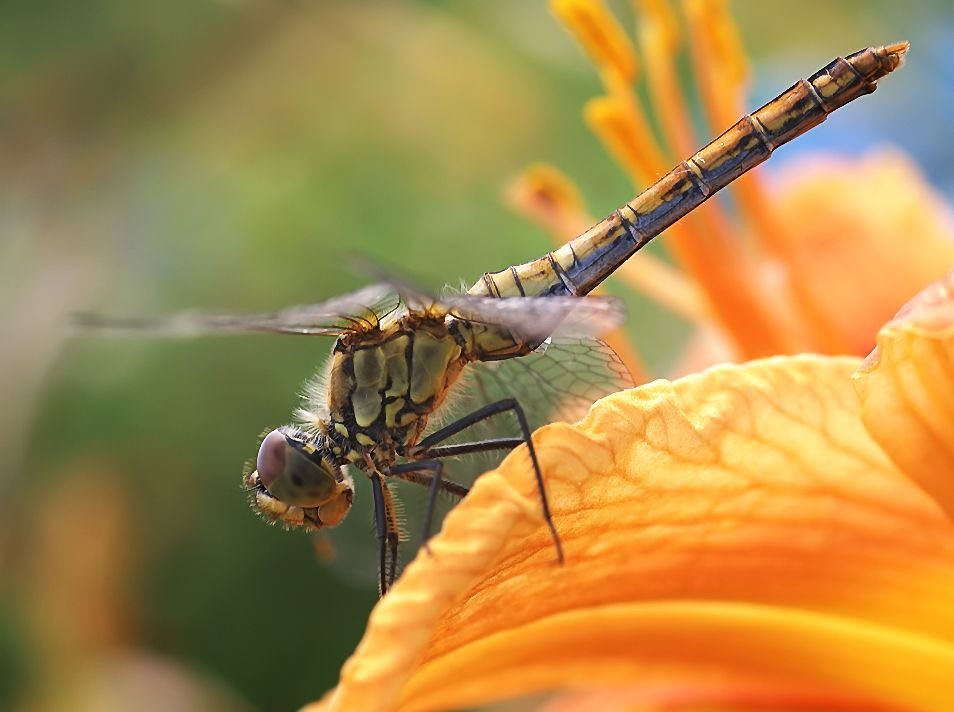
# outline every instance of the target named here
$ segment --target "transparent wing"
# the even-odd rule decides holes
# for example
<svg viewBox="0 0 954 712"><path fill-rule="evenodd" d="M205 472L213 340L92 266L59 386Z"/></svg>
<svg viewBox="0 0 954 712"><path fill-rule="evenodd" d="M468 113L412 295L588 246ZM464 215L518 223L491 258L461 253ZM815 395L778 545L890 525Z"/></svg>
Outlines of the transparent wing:
<svg viewBox="0 0 954 712"><path fill-rule="evenodd" d="M556 336L547 340L537 350L526 356L499 361L474 364L467 387L469 392L458 405L472 410L487 403L510 397L518 401L526 413L531 429L556 421L573 422L585 416L590 406L598 399L634 385L632 377L622 360L608 344L597 339ZM515 422L504 428L511 435L518 435Z"/></svg>
<svg viewBox="0 0 954 712"><path fill-rule="evenodd" d="M501 326L528 340L541 340L553 334L568 336L597 335L619 324L624 317L620 301L605 297L525 297L499 298L464 295L437 297L402 283L391 281L376 284L320 303L294 306L268 313L229 314L190 310L170 315L151 317L116 317L90 313L73 314L73 323L84 331L107 335L140 335L164 337L189 337L207 334L266 332L293 334L337 336L344 332L373 328L385 316L404 304L409 310L434 314L448 313L463 319Z"/></svg>
<svg viewBox="0 0 954 712"><path fill-rule="evenodd" d="M621 301L612 297L596 296L577 297L569 296L490 297L456 293L447 293L437 296L406 281L383 273L379 270L376 275L398 296L411 312L437 314L449 314L460 319L505 327L528 341L540 341L552 335L574 338L597 336L621 324L625 317L625 311Z"/></svg>
<svg viewBox="0 0 954 712"><path fill-rule="evenodd" d="M483 362L469 365L447 402L429 422L429 431L433 431L490 403L506 398L515 398L524 410L531 430L554 421L574 422L585 416L592 403L606 395L634 386L633 380L626 366L608 344L593 338L553 337L527 356L492 362ZM513 438L522 436L516 418L509 414L501 414L477 423L448 440L447 444L481 441L496 438ZM449 479L468 485L476 475L494 467L506 454L505 450L460 457L458 462L448 462L446 473Z"/></svg>
<svg viewBox="0 0 954 712"><path fill-rule="evenodd" d="M503 326L530 341L544 339L550 336L558 336L570 339L596 336L617 326L623 321L625 314L621 301L611 297L582 297L560 296L518 297L499 298L467 295L452 295L440 298L439 304L452 315L465 320Z"/></svg>
<svg viewBox="0 0 954 712"><path fill-rule="evenodd" d="M376 284L320 303L295 306L269 313L234 314L188 311L159 317L113 317L84 313L74 315L73 323L85 331L114 335L127 335L136 334L167 337L187 337L205 334L261 332L337 336L344 332L374 328L383 317L400 306L400 298L389 284Z"/></svg>

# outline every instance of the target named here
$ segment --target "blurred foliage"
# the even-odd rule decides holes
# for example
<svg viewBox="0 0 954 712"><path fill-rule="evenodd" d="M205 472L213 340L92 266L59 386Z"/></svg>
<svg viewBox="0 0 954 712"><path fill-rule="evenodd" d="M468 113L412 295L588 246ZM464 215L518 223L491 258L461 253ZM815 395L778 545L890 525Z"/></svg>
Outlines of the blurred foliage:
<svg viewBox="0 0 954 712"><path fill-rule="evenodd" d="M302 382L321 364L330 345L326 340L257 336L172 342L65 340L62 315L80 306L115 313L155 313L183 307L263 309L322 299L361 284L348 256L363 254L434 289L538 256L550 247L546 238L506 212L499 195L510 176L537 159L552 161L578 180L593 211L603 214L631 196L627 181L581 124L580 107L598 85L576 48L540 2L268 2L257 0L147 4L107 0L35 3L18 0L0 8L0 143L5 160L0 168L0 327L13 348L0 363L3 503L0 507L0 707L17 698L25 707L58 707L98 698L84 684L92 662L123 660L130 664L100 668L123 678L130 705L173 689L197 708L245 703L256 709L286 709L315 698L335 682L340 665L356 644L376 595L373 585L321 566L308 539L265 527L249 512L237 482L261 430L288 420ZM851 116L888 115L890 123L865 122L866 145L895 139L927 163L936 182L950 186L950 154L932 155L923 134L944 127L951 99L940 82L952 72L951 49L936 42L954 27L949 3L805 2L736 3L743 36L753 53L756 101L767 98L839 53L903 37L915 42L909 69L888 89L896 99L849 108L830 135L856 135ZM631 298L633 337L658 373L666 373L686 328L644 301ZM370 537L371 516L367 493L360 490L348 536ZM916 120L927 128L916 137L903 128ZM49 624L81 616L87 627ZM922 37L933 64L918 60Z"/></svg>

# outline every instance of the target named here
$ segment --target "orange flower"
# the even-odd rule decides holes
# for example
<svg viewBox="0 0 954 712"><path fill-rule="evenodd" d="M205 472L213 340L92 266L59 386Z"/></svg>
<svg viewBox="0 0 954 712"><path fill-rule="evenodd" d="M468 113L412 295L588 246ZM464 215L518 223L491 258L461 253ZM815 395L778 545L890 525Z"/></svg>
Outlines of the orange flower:
<svg viewBox="0 0 954 712"><path fill-rule="evenodd" d="M837 339L835 345L844 353L864 354L871 350L873 334L907 298L954 266L954 235L949 208L925 182L917 166L902 153L892 150L876 150L857 160L839 160L821 156L807 157L786 167L779 180L777 199L773 201L781 222L799 227L781 234L789 278L803 286L807 300ZM845 278L845 265L851 265L850 279Z"/></svg>
<svg viewBox="0 0 954 712"><path fill-rule="evenodd" d="M810 350L855 356L778 356L648 385L603 399L581 423L547 425L534 438L567 562L556 566L525 449L518 449L477 484L371 615L364 638L342 671L340 685L308 710L448 710L547 694L545 710L631 709L648 710L954 710L954 318L954 272L917 297L878 333L878 349L862 362L871 336L904 297L954 265L954 241L942 207L904 157L886 151L859 161L826 159L789 169L776 198L752 175L735 185L736 216L711 202L671 229L665 241L677 266L640 254L619 270L621 276L697 326L699 333L737 359ZM553 6L597 64L607 93L587 106L586 119L640 186L694 145L682 97L675 87L674 57L682 42L676 16L662 0L641 0L644 67L613 17L596 0L558 0ZM683 9L702 99L716 131L739 116L746 61L722 2L684 0ZM570 182L550 167L536 167L512 187L510 202L563 239L592 223ZM631 83L643 71L667 134L654 140Z"/></svg>
<svg viewBox="0 0 954 712"><path fill-rule="evenodd" d="M771 194L757 172L742 177L730 187L737 210L733 215L714 199L668 230L661 243L673 256L675 268L644 252L633 257L617 276L704 331L705 350L693 349L681 365L679 373L728 358L740 360L782 353L814 352L863 354L871 349L873 336L907 295L944 274L954 262L954 233L949 212L912 164L896 152L878 151L862 159L824 157L782 170L778 194ZM724 1L683 0L685 31L665 0L639 0L639 37L648 92L663 136L657 141L633 87L639 64L634 48L598 0L554 0L553 9L597 65L606 93L586 105L585 120L641 190L704 142L693 137L683 96L677 84L676 60L682 46L691 53L698 90L713 133L719 133L745 112L746 59ZM578 199L572 183L554 168L536 165L516 181L508 193L509 203L563 241L594 223ZM851 280L844 277L847 264L852 266Z"/></svg>
<svg viewBox="0 0 954 712"><path fill-rule="evenodd" d="M539 430L535 438L567 560L558 567L540 512L525 450L516 451L496 470L480 478L469 496L448 515L443 530L417 558L373 612L363 641L343 669L339 688L308 710L442 709L466 707L555 690L573 694L550 702L551 710L600 708L661 709L821 709L954 710L954 463L954 274L917 299L879 333L879 351L864 362L854 357L793 356L718 368L672 382L658 381L602 400L579 425L554 424Z"/></svg>

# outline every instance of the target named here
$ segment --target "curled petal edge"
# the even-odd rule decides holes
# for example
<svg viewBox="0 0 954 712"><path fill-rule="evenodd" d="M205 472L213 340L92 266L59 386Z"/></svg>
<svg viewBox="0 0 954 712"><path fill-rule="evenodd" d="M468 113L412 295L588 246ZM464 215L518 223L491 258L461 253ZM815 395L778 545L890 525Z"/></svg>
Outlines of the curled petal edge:
<svg viewBox="0 0 954 712"><path fill-rule="evenodd" d="M862 405L862 419L869 433L900 469L934 499L950 518L954 518L954 271L933 283L906 304L894 319L879 331L876 348L854 375L854 384Z"/></svg>

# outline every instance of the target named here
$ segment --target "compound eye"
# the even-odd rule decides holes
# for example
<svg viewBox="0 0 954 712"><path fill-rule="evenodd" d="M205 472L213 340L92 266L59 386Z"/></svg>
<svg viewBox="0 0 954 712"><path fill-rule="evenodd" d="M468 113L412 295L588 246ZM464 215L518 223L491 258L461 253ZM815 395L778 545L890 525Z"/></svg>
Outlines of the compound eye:
<svg viewBox="0 0 954 712"><path fill-rule="evenodd" d="M326 467L321 459L312 459L295 446L281 430L273 430L262 441L256 462L259 481L273 497L287 504L305 507L318 507L335 497L338 492L338 482L333 473Z"/></svg>
<svg viewBox="0 0 954 712"><path fill-rule="evenodd" d="M262 441L256 462L256 468L262 485L268 489L284 474L286 462L286 452L289 447L284 434L277 430L272 430Z"/></svg>

